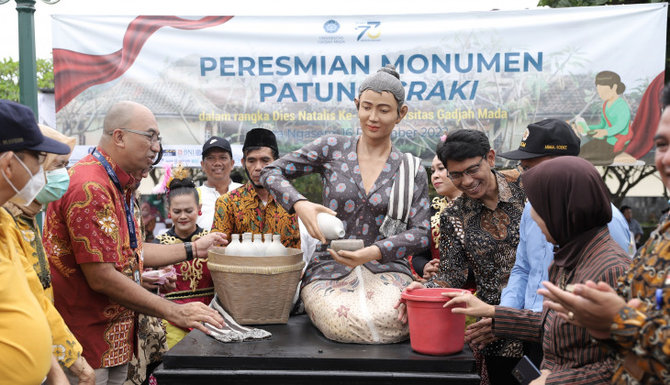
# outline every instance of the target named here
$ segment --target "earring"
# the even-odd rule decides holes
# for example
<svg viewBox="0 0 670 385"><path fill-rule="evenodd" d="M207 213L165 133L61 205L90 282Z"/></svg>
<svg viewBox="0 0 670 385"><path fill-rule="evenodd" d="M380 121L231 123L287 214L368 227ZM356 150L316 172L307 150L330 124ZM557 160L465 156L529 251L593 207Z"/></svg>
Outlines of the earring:
<svg viewBox="0 0 670 385"><path fill-rule="evenodd" d="M201 216L202 215L202 211L200 210L199 209L198 215Z"/></svg>
<svg viewBox="0 0 670 385"><path fill-rule="evenodd" d="M169 212L167 215L168 220L169 219L171 219L171 215Z"/></svg>

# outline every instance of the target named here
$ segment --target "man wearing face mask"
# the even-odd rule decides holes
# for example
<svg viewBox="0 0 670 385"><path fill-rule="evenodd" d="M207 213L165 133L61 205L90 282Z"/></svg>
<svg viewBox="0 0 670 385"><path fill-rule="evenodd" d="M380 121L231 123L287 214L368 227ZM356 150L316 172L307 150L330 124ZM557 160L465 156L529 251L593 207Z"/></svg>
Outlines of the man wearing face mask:
<svg viewBox="0 0 670 385"><path fill-rule="evenodd" d="M215 205L214 222L211 231L226 233L229 240L232 234L240 234L246 232L257 234L273 233L281 235L281 242L285 247L300 248L300 232L297 220L297 215L288 214L284 208L275 202L271 194L260 183L260 174L262 169L279 157L278 148L275 135L269 130L262 128L254 128L247 133L242 149L243 153L242 164L249 180L246 184L218 198Z"/></svg>
<svg viewBox="0 0 670 385"><path fill-rule="evenodd" d="M0 209L0 315L0 356L2 360L0 367L0 379L3 383L20 384L40 384L48 373L47 380L52 383L65 380L65 376L55 356L63 353L56 349L52 352L52 344L57 344L58 333L69 333L45 291L28 257L30 246L24 239L24 234L17 228L11 215L5 209ZM0 100L0 204L4 204L11 199L14 204L23 206L30 205L45 184L45 176L41 165L47 154L66 154L70 152L69 146L44 136L40 131L30 108L10 101ZM91 377L88 382L81 383L93 384L95 379Z"/></svg>
<svg viewBox="0 0 670 385"><path fill-rule="evenodd" d="M39 125L40 130L44 136L58 141L67 145L70 151L66 154L47 154L42 166L46 177L46 185L40 190L35 199L27 205L15 203L16 198L7 202L2 206L13 218L22 238L25 242L22 255L35 271L43 288L43 292L52 304L54 300L49 263L42 242L40 227L35 216L50 202L60 199L67 189L69 182L69 176L65 167L68 163L73 148L76 143L76 138L68 137L47 126ZM69 329L58 312L47 313L50 328L53 336L53 349L60 365L67 368L76 374L81 384L94 379L93 369L88 364L82 355L82 347Z"/></svg>

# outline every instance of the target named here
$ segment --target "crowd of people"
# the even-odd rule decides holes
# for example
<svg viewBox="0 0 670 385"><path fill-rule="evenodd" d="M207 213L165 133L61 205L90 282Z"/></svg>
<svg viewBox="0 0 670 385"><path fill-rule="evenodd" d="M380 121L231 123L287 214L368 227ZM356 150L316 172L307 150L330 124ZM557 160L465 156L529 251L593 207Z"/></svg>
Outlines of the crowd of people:
<svg viewBox="0 0 670 385"><path fill-rule="evenodd" d="M403 85L393 66L387 66L363 80L354 102L360 123L360 136L327 135L281 157L273 131L255 127L244 136L242 166L248 181L240 185L229 179L234 163L230 142L215 135L203 143L201 165L207 180L198 188L185 170L176 168L167 184L167 210L172 226L154 239L147 237L135 190L162 152L160 131L155 116L146 106L130 101L118 101L106 113L100 140L94 151L66 170L75 139L38 125L30 108L0 99L0 283L0 384L140 384L155 381L150 375L165 353L194 328L209 334L206 323L216 328L225 326L221 313L208 306L214 297L213 281L206 262L208 249L246 232L279 234L284 247L301 248L307 263L302 277L297 312L304 311L324 337L341 343L388 344L408 339L407 316L401 293L423 287L464 288L444 294L445 305L466 304L451 311L474 317L465 332L483 384L516 384L513 369L524 355L541 371L531 384L670 384L670 222L664 221L638 249L639 233L628 207L616 209L596 168L580 156L580 138L570 125L556 118L530 124L517 150L497 155L484 131L457 129L439 140L431 166L431 182L438 196L429 201L429 180L420 159L399 150L391 141L392 131L408 112ZM331 249L316 220L319 213L335 215L344 223L345 238L364 240L364 248L352 251ZM665 185L670 189L670 108L663 112L655 139L655 163ZM322 204L311 202L290 184L296 177L317 172L324 184ZM519 169L497 170L496 157L519 161Z"/></svg>

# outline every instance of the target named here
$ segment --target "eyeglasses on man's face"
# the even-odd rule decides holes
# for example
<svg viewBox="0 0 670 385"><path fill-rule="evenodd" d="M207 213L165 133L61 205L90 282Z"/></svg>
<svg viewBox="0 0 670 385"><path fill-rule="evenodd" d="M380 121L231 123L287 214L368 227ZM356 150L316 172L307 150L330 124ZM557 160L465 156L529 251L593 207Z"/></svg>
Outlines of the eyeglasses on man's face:
<svg viewBox="0 0 670 385"><path fill-rule="evenodd" d="M125 128L119 128L122 130L139 135L143 136L149 139L152 145L153 144L161 144L162 142L162 138L157 132L153 130L143 131Z"/></svg>
<svg viewBox="0 0 670 385"><path fill-rule="evenodd" d="M460 172L454 172L448 171L448 176L453 182L460 181L463 177L465 175L467 175L471 177L476 174L480 170L482 161L485 159L485 156L482 156L478 163L471 166Z"/></svg>
<svg viewBox="0 0 670 385"><path fill-rule="evenodd" d="M29 154L38 159L38 164L43 164L46 158L47 154L46 152L40 151L27 150L23 150L21 151L16 151L15 153L19 159L24 160L25 154Z"/></svg>

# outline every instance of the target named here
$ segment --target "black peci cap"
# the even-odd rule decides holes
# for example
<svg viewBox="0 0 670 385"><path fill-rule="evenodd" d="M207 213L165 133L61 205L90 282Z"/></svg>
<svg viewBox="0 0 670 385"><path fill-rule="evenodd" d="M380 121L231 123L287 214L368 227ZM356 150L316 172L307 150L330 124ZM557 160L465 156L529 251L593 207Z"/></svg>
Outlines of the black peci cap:
<svg viewBox="0 0 670 385"><path fill-rule="evenodd" d="M254 128L247 133L245 139L242 150L244 152L247 148L252 147L267 147L271 148L276 157L278 154L278 147L277 143L276 138L273 132L267 129L261 128Z"/></svg>

